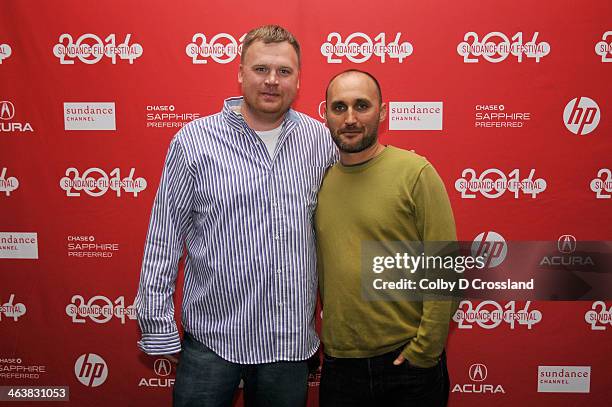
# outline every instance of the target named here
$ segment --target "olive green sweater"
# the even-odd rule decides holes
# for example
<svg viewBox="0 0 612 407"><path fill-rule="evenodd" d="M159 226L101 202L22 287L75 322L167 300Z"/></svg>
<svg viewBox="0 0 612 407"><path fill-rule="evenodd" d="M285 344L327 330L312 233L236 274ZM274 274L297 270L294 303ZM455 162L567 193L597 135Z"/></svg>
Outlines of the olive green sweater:
<svg viewBox="0 0 612 407"><path fill-rule="evenodd" d="M361 294L361 244L365 241L456 241L455 223L447 194L443 183L434 168L422 156L390 146L373 159L357 166L343 166L340 162L328 170L319 193L315 221L317 241L319 282L323 306L322 340L327 354L342 358L362 358L380 355L405 345L403 353L410 363L422 367L429 367L436 364L446 342L450 320L456 308L456 301L365 301Z"/></svg>

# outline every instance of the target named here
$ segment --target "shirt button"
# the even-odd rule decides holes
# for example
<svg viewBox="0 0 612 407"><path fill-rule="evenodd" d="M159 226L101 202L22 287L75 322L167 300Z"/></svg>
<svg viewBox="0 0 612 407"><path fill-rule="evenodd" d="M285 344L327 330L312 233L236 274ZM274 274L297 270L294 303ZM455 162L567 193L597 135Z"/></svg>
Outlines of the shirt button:
<svg viewBox="0 0 612 407"><path fill-rule="evenodd" d="M276 272L277 274L281 274L282 272L282 270L281 269L277 269Z"/></svg>
<svg viewBox="0 0 612 407"><path fill-rule="evenodd" d="M283 303L279 301L280 302L277 302L278 307L282 307L283 305Z"/></svg>
<svg viewBox="0 0 612 407"><path fill-rule="evenodd" d="M274 201L271 201L272 206L276 208L278 206L277 201L273 200Z"/></svg>
<svg viewBox="0 0 612 407"><path fill-rule="evenodd" d="M275 240L279 240L280 236L279 235L275 235L274 238Z"/></svg>

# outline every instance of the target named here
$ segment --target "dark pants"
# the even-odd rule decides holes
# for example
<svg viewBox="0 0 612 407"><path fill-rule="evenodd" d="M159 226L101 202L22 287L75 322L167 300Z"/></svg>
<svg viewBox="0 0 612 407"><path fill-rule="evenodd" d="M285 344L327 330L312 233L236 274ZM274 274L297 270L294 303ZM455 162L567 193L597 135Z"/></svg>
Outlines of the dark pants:
<svg viewBox="0 0 612 407"><path fill-rule="evenodd" d="M442 354L439 363L431 368L421 368L410 365L407 360L397 367L393 363L404 347L389 353L371 358L335 358L325 355L322 368L320 388L320 407L357 407L361 406L410 407L441 407L446 406L450 387L445 353Z"/></svg>
<svg viewBox="0 0 612 407"><path fill-rule="evenodd" d="M251 365L244 365L228 362L186 333L183 343L181 356L179 361L173 393L173 406L178 407L226 407L231 405L241 379L245 382L244 391L245 405L249 407L300 407L305 405L306 398L308 369L306 361L294 362L280 362Z"/></svg>

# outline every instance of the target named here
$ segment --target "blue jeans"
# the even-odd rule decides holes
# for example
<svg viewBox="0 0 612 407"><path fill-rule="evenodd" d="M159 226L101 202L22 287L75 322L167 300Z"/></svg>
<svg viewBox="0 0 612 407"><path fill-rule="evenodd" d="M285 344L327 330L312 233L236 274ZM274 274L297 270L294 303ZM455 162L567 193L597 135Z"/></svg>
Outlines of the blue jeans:
<svg viewBox="0 0 612 407"><path fill-rule="evenodd" d="M399 366L394 366L393 362L403 349L403 347L386 354L369 358L336 358L324 355L320 387L320 407L366 407L374 406L397 407L441 407L446 406L450 387L445 354L443 353L438 364L431 368L420 368L409 364L407 360Z"/></svg>
<svg viewBox="0 0 612 407"><path fill-rule="evenodd" d="M244 378L244 398L246 407L299 407L304 406L306 401L308 368L306 361L294 362L280 362L251 365L236 364L225 360L187 333L185 333L173 393L173 407L227 407L232 405L240 380Z"/></svg>

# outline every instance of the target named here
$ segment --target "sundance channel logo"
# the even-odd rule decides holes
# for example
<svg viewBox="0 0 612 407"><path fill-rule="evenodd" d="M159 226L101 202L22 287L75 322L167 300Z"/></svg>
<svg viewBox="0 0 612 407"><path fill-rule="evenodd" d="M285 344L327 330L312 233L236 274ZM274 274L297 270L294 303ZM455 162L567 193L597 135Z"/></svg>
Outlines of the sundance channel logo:
<svg viewBox="0 0 612 407"><path fill-rule="evenodd" d="M389 130L443 130L443 102L389 102Z"/></svg>
<svg viewBox="0 0 612 407"><path fill-rule="evenodd" d="M115 102L109 102L101 103L97 102L66 102L64 105L64 128L69 131L90 130L108 130L112 131L116 130L115 111Z"/></svg>
<svg viewBox="0 0 612 407"><path fill-rule="evenodd" d="M0 232L0 259L38 259L38 242L37 233L9 232Z"/></svg>
<svg viewBox="0 0 612 407"><path fill-rule="evenodd" d="M590 388L591 366L538 366L538 392L561 393L590 393Z"/></svg>

